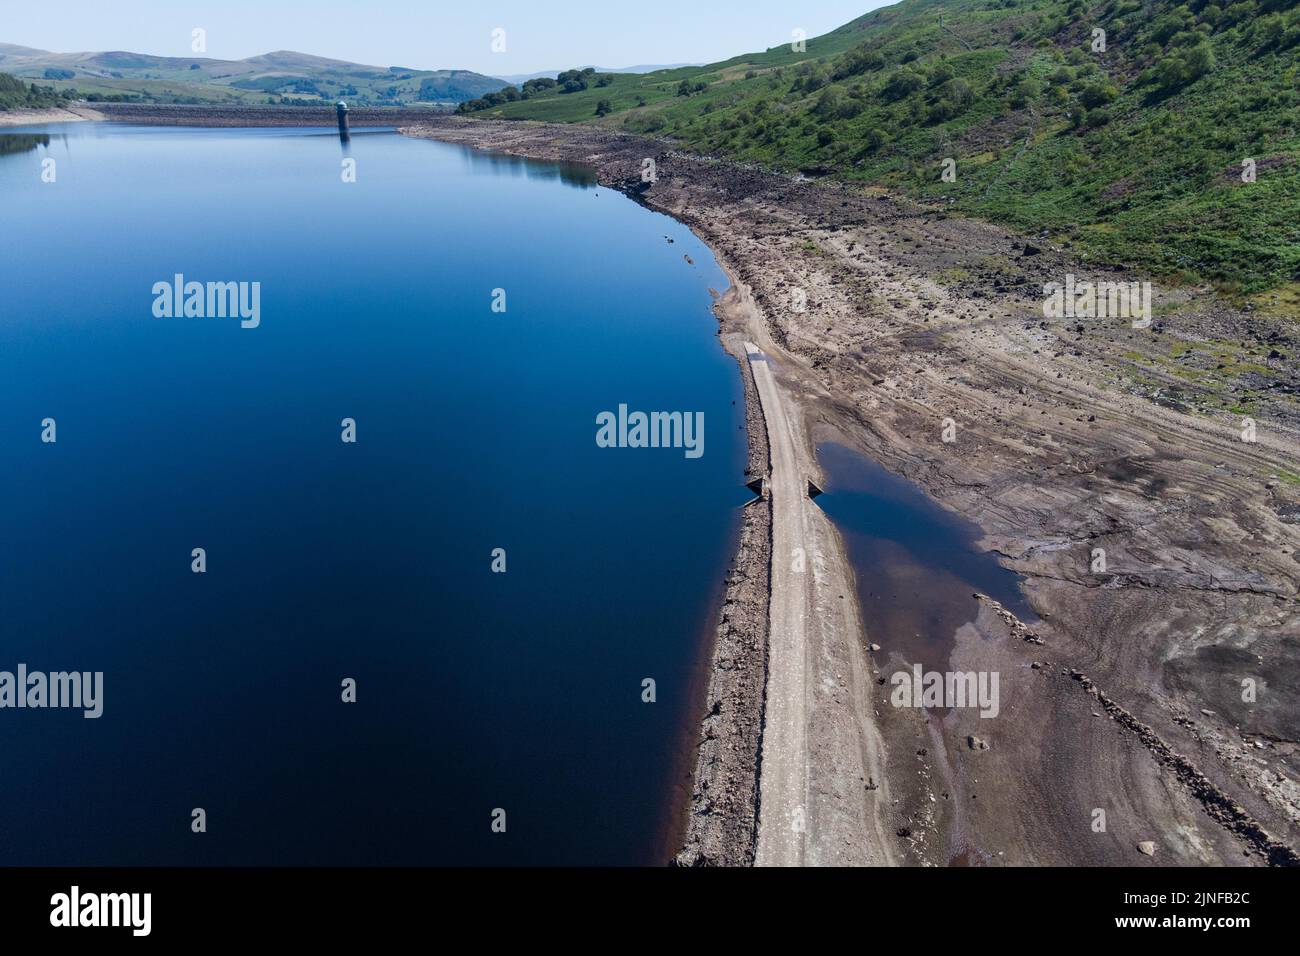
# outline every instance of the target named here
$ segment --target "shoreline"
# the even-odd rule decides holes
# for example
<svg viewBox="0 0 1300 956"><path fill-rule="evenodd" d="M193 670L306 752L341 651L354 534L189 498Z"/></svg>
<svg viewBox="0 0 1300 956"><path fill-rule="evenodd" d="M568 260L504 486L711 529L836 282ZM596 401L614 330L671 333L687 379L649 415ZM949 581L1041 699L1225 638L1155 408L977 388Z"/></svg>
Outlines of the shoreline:
<svg viewBox="0 0 1300 956"><path fill-rule="evenodd" d="M691 792L684 824L684 838L672 861L676 866L751 866L757 854L759 815L758 755L762 744L764 703L768 672L768 602L771 556L772 513L770 500L761 493L743 507L740 531L711 645L702 657L709 662L705 703L690 726L694 754ZM765 421L744 353L746 317L740 288L729 270L720 262L730 286L715 306L721 347L736 360L744 394L747 440L746 480L763 480L768 471L769 453Z"/></svg>
<svg viewBox="0 0 1300 956"><path fill-rule="evenodd" d="M231 127L326 127L336 130L337 120L334 107L186 105L176 104L97 103L63 108L19 109L0 112L0 127L83 121L103 121L155 126L183 126L208 128ZM433 108L359 107L348 111L350 127L397 127L404 124L427 122L445 113Z"/></svg>
<svg viewBox="0 0 1300 956"><path fill-rule="evenodd" d="M1297 472L1300 413L1285 367L1269 366L1285 381L1257 414L1269 426L1254 444L1238 442L1233 417L1208 408L1194 418L1186 398L1175 404L1140 386L1140 362L1105 388L1126 351L1156 356L1168 319L1141 339L1122 326L1050 330L1038 314L1037 287L1043 277L1098 271L1060 249L1042 249L1005 230L868 190L802 181L679 153L668 144L600 129L453 118L404 133L534 158L594 166L601 182L685 223L707 244L755 309L756 342L778 355L781 390L805 425L804 445L831 437L917 484L931 499L981 526L983 547L1025 578L1024 595L1039 617L1032 632L1002 607L972 601L972 623L958 634L952 667L999 670L1008 701L994 727L967 712L934 716L890 707L887 688L870 685L868 702L883 740L881 793L889 857L910 865L1253 865L1294 862L1300 838L1300 785L1292 768L1300 752L1290 723L1300 698L1284 678L1300 661L1285 609L1297 596L1300 495L1276 474ZM1210 338L1236 322L1286 349L1295 341L1281 320L1237 313L1198 290L1169 289L1183 332ZM720 773L715 758L702 747L691 824L730 834L732 855L701 853L689 836L684 862L747 862L743 820L719 821L707 797ZM1220 680L1223 653L1235 654L1274 690L1267 706L1243 710ZM1115 569L1098 580L1089 573L1091 545L1109 548ZM871 656L881 672L904 664L887 646ZM716 715L707 714L701 743L718 752ZM940 443L940 420L955 419L962 440ZM640 183L641 158L655 158L658 182ZM1108 832L1088 827L1096 807L1110 808ZM794 287L806 292L806 311L789 308ZM719 641L712 680L730 664ZM970 281L944 284L935 275L969 272ZM868 620L858 642L882 641ZM1154 858L1136 850L1143 840L1156 843Z"/></svg>
<svg viewBox="0 0 1300 956"><path fill-rule="evenodd" d="M783 686L783 673L769 670L774 524L770 492L745 507L740 543L732 565L714 643L707 704L699 727L694 785L684 844L674 861L678 866L763 865L758 846L783 847L766 855L771 866L793 862L835 865L876 865L895 862L878 809L889 793L883 774L883 746L869 710L869 671L853 577L839 533L819 509L808 505L804 513L808 550L807 599L816 611L787 653L816 658L808 681L807 706L797 705L788 719L790 734L814 741L785 761L787 804L764 817L760 814L765 731L770 689ZM745 391L750 478L765 477L771 470L769 425L745 352L746 340L758 340L766 350L781 353L736 263L732 262L686 212L647 201L647 191L594 164L602 184L682 221L710 247L731 285L715 307L722 347L738 361ZM780 391L795 420L795 467L809 478L821 476L800 409ZM445 139L425 127L400 130L403 134ZM572 158L521 150L520 155L551 160Z"/></svg>
<svg viewBox="0 0 1300 956"><path fill-rule="evenodd" d="M98 110L82 107L69 108L23 108L0 111L0 128L34 125L42 125L69 122L102 121L108 118Z"/></svg>
<svg viewBox="0 0 1300 956"><path fill-rule="evenodd" d="M1155 328L1135 333L1126 323L1042 321L1038 287L1068 274L1142 280L998 228L866 188L796 179L678 152L669 144L601 129L424 116L402 133L595 169L600 182L682 222L707 244L733 283L718 308L724 347L736 358L748 339L776 358L776 381L810 476L818 474L812 450L821 439L836 440L919 486L935 503L980 525L983 547L1024 578L1023 594L1039 618L1030 628L992 601L972 601L972 622L958 632L950 667L1001 673L1004 707L995 723L958 710L936 715L890 706L888 689L873 681L833 686L807 726L819 741L845 735L866 742L855 759L884 769L864 785L877 822L845 813L844 775L834 759L808 767L811 790L826 801L818 824L860 836L852 861L915 865L1296 865L1300 860L1300 636L1293 610L1300 586L1300 372L1285 356L1300 354L1300 333L1284 314L1226 305L1209 290L1159 286ZM767 662L767 623L772 519L747 506L718 624L686 840L677 863L746 865L755 859ZM906 664L857 606L854 578L836 528L827 519L822 541L834 583L849 582L837 646L852 656L829 660L831 683L873 641L868 666L882 675ZM1252 357L1188 375L1169 342L1238 345ZM752 384L742 365L752 468L755 461ZM213 125L260 125L246 108ZM658 182L640 182L642 158L656 159ZM1264 690L1245 703L1237 681L1249 678ZM941 441L941 423L952 421L958 440ZM1100 807L1109 823L1100 833L1089 825ZM1241 438L1242 408L1252 419L1251 439ZM1092 555L1100 547L1111 563L1097 571ZM876 840L877 860L856 851ZM814 852L806 862L840 862Z"/></svg>

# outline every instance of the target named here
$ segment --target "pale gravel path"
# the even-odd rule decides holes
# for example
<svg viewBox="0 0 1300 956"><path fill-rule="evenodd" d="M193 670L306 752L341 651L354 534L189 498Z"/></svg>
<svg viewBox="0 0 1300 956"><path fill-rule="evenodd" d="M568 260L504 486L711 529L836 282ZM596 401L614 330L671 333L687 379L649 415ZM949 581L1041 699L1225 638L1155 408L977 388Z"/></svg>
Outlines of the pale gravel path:
<svg viewBox="0 0 1300 956"><path fill-rule="evenodd" d="M778 382L769 355L748 341L745 347L767 425L771 462L772 552L767 683L759 783L760 797L756 864L761 866L880 865L893 862L890 845L879 817L879 801L886 799L881 773L883 746L871 712L871 674L842 542L829 520L808 496L808 481L817 468L804 434L799 399Z"/></svg>
<svg viewBox="0 0 1300 956"><path fill-rule="evenodd" d="M766 355L750 342L744 345L766 419L771 459L770 492L773 512L771 590L769 617L769 667L760 778L760 817L757 856L757 865L796 866L804 864L808 795L807 627L809 602L808 541L805 508L808 503L791 429ZM795 554L804 555L797 564Z"/></svg>

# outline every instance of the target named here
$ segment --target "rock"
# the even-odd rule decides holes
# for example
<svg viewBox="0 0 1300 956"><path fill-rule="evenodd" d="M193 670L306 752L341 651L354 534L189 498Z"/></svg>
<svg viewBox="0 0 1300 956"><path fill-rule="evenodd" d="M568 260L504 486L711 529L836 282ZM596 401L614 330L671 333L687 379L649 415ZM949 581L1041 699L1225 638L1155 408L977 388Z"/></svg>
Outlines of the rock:
<svg viewBox="0 0 1300 956"><path fill-rule="evenodd" d="M878 652L881 650L881 646L875 643L871 643L869 646L869 650L874 653L874 652Z"/></svg>
<svg viewBox="0 0 1300 956"><path fill-rule="evenodd" d="M1144 855L1154 857L1156 850L1156 844L1152 841L1142 841L1137 844L1138 851Z"/></svg>
<svg viewBox="0 0 1300 956"><path fill-rule="evenodd" d="M969 735L967 738L968 747L972 750L989 750L989 744L983 739L973 735Z"/></svg>

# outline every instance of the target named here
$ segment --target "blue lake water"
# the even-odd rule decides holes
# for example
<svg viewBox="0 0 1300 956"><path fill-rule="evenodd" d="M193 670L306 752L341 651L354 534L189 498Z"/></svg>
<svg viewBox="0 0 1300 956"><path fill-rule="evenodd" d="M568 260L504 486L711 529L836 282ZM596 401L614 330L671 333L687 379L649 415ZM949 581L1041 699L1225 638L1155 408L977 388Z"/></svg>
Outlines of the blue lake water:
<svg viewBox="0 0 1300 956"><path fill-rule="evenodd" d="M323 130L197 130L73 124L0 135L4 240L0 266L0 669L104 671L103 717L62 710L0 709L0 862L14 864L499 864L659 862L695 726L700 656L745 493L742 396L736 364L718 346L710 292L727 284L706 248L684 227L601 188L583 171L492 156L381 131L356 133L346 148ZM259 281L261 325L245 330L235 318L155 318L153 285L178 273L197 281ZM595 416L618 408L704 412L706 450L597 448ZM191 809L207 811L207 833L191 833ZM191 572L192 548L206 549L207 573ZM357 443L340 441L342 419L356 419ZM491 572L492 549L506 549L507 573ZM57 443L41 443L43 419L57 421ZM657 681L657 703L642 703L642 679ZM341 702L343 679L356 679L357 703ZM341 182L342 159L356 160L356 183ZM491 832L494 809L506 810L506 833ZM56 160L56 182L42 182L42 160ZM507 311L492 312L493 289L505 289Z"/></svg>

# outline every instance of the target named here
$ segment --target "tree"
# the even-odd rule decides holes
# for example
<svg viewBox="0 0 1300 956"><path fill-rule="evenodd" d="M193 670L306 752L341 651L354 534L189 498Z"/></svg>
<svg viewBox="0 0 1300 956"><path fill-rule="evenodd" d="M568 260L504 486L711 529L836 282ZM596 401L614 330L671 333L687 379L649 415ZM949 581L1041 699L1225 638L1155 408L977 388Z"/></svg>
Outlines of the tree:
<svg viewBox="0 0 1300 956"><path fill-rule="evenodd" d="M1102 108L1097 108L1088 111L1084 119L1084 124L1090 128L1097 128L1105 125L1110 122L1111 118L1108 111Z"/></svg>
<svg viewBox="0 0 1300 956"><path fill-rule="evenodd" d="M610 99L601 99L597 104L595 111L595 115L598 117L602 117L614 111Z"/></svg>
<svg viewBox="0 0 1300 956"><path fill-rule="evenodd" d="M1085 87L1080 94L1080 102L1088 109L1100 107L1113 102L1118 94L1118 89L1108 83L1092 83Z"/></svg>
<svg viewBox="0 0 1300 956"><path fill-rule="evenodd" d="M1203 41L1185 51L1183 55L1186 66L1187 82L1193 82L1212 71L1215 66L1215 58L1210 46L1207 42Z"/></svg>
<svg viewBox="0 0 1300 956"><path fill-rule="evenodd" d="M1041 88L1037 81L1026 74L1021 76L1012 87L1009 96L1009 103L1013 109L1023 109L1038 98L1041 92Z"/></svg>
<svg viewBox="0 0 1300 956"><path fill-rule="evenodd" d="M819 97L813 110L816 115L823 118L830 118L835 114L841 103L841 95L834 87L826 87Z"/></svg>
<svg viewBox="0 0 1300 956"><path fill-rule="evenodd" d="M925 84L924 78L911 69L903 68L894 72L890 77L883 90L883 94L886 99L892 101L900 100L921 89Z"/></svg>

